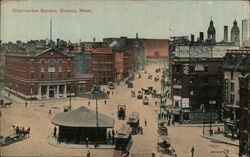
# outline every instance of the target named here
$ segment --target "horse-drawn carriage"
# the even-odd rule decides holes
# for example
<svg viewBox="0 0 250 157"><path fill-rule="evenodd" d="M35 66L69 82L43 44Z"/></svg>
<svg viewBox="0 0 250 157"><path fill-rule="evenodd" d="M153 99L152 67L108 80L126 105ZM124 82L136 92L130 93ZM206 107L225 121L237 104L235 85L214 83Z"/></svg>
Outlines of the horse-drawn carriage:
<svg viewBox="0 0 250 157"><path fill-rule="evenodd" d="M118 119L120 119L125 120L126 112L126 105L122 104L118 105Z"/></svg>
<svg viewBox="0 0 250 157"><path fill-rule="evenodd" d="M147 95L152 94L153 90L153 87L148 87L148 89L141 88L145 95Z"/></svg>
<svg viewBox="0 0 250 157"><path fill-rule="evenodd" d="M127 124L129 124L132 129L132 133L133 135L139 133L140 129L139 122L139 113L137 112L132 112L131 116L130 114L128 118Z"/></svg>
<svg viewBox="0 0 250 157"><path fill-rule="evenodd" d="M157 151L162 153L163 154L167 154L171 156L174 156L175 154L175 150L172 148L170 143L169 140L165 139L167 138L163 139L161 138L160 142L158 139L157 146Z"/></svg>
<svg viewBox="0 0 250 157"><path fill-rule="evenodd" d="M129 81L128 83L127 81L127 87L129 88L133 88L133 83Z"/></svg>
<svg viewBox="0 0 250 157"><path fill-rule="evenodd" d="M160 80L161 79L157 76L158 77L154 77L154 81L156 82Z"/></svg>
<svg viewBox="0 0 250 157"><path fill-rule="evenodd" d="M9 106L10 107L13 103L14 102L8 101L4 101L2 98L0 101L0 106L3 108Z"/></svg>
<svg viewBox="0 0 250 157"><path fill-rule="evenodd" d="M158 124L158 134L163 136L167 136L168 135L167 122L165 121L159 121Z"/></svg>
<svg viewBox="0 0 250 157"><path fill-rule="evenodd" d="M144 105L148 105L149 104L149 100L147 96L146 95L143 99L143 103Z"/></svg>
<svg viewBox="0 0 250 157"><path fill-rule="evenodd" d="M138 91L137 95L137 99L142 99L143 98L142 91Z"/></svg>
<svg viewBox="0 0 250 157"><path fill-rule="evenodd" d="M152 79L153 75L152 77L152 74L149 74L148 77L148 79Z"/></svg>
<svg viewBox="0 0 250 157"><path fill-rule="evenodd" d="M23 140L27 138L30 132L30 127L26 130L25 131L24 127L18 127L18 125L15 129L15 133L7 136L6 137L2 137L0 140L0 144L1 146L5 146L15 142Z"/></svg>

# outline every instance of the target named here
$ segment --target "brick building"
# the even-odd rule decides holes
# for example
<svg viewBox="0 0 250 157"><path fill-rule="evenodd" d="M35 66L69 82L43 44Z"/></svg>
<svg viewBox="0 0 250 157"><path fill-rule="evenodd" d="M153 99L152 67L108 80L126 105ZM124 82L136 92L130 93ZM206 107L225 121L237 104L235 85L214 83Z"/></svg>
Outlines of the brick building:
<svg viewBox="0 0 250 157"><path fill-rule="evenodd" d="M112 49L113 54L114 52L115 58L115 68L116 72L115 79L116 81L120 81L124 79L130 75L133 71L133 57L132 50L128 45L128 41L127 37L122 37L118 38L106 38L102 40L105 42L107 42Z"/></svg>
<svg viewBox="0 0 250 157"><path fill-rule="evenodd" d="M237 50L227 50L223 67L224 73L224 99L223 112L224 110L223 118L225 126L225 134L231 137L233 133L237 138L239 134L239 122L241 114L240 113L240 96L239 91L240 87L239 82L239 78L245 73L249 73L250 71L250 50L248 49L241 49Z"/></svg>
<svg viewBox="0 0 250 157"><path fill-rule="evenodd" d="M106 84L111 81L115 81L115 56L113 52L112 54L112 49L109 47L107 43L103 42L93 42L92 46L91 59L91 72L94 76L94 83L101 84Z"/></svg>
<svg viewBox="0 0 250 157"><path fill-rule="evenodd" d="M15 94L26 99L39 99L62 98L66 98L69 94L73 95L75 94L72 90L74 87L74 79L73 58L72 56L68 56L64 54L60 51L53 48L49 48L45 50L44 49L28 52L12 52L6 53L5 72L5 89L11 93Z"/></svg>
<svg viewBox="0 0 250 157"><path fill-rule="evenodd" d="M246 74L240 78L240 88L239 92L240 98L240 109L239 107L240 112L239 116L240 122L240 126L239 128L240 132L239 147L239 156L242 157L249 157L250 155L250 114L250 73L248 73Z"/></svg>
<svg viewBox="0 0 250 157"><path fill-rule="evenodd" d="M205 107L205 114L204 121L213 121L218 120L220 115L219 112L221 107L222 101L223 74L221 68L223 64L223 58L186 58L184 57L180 58L176 57L171 60L171 97L173 104L173 112L174 120L182 122L186 121L197 122L201 122L203 114L201 108L203 104Z"/></svg>

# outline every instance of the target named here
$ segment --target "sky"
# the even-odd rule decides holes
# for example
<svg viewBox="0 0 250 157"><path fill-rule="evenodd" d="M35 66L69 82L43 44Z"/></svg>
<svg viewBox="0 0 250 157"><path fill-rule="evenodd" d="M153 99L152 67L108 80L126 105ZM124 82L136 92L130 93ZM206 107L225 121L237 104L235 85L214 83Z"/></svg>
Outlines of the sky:
<svg viewBox="0 0 250 157"><path fill-rule="evenodd" d="M219 41L223 39L223 29L224 25L228 25L229 29L229 34L235 18L238 22L238 25L241 31L241 20L249 17L249 2L245 1L234 1L230 0L220 1L209 1L187 0L179 1L169 0L165 1L147 0L132 0L128 1L108 0L104 1L96 0L93 1L87 0L9 0L2 0L1 5L1 31L0 38L4 42L20 40L24 42L28 40L36 40L50 38L50 19L52 19L52 24L53 28L52 35L53 40L59 38L64 40L73 42L86 41L92 41L94 37L98 42L107 37L115 37L126 36L133 39L138 32L139 38L151 38L168 39L172 36L189 36L194 33L196 39L200 32L204 32L205 38L207 37L207 28L212 17L216 30L216 40ZM30 10L37 10L37 12L16 12L23 9ZM55 10L58 12L46 13L41 11L41 9L48 10ZM76 10L76 12L60 12L60 9ZM79 9L83 9L85 12L79 12Z"/></svg>

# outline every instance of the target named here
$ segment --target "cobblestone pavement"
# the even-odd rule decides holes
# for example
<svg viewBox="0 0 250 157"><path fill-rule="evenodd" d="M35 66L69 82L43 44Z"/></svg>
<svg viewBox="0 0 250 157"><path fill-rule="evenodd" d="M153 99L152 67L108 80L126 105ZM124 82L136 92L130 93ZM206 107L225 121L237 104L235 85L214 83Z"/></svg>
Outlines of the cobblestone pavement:
<svg viewBox="0 0 250 157"><path fill-rule="evenodd" d="M53 146L48 143L48 137L53 131L54 125L52 125L50 121L52 117L58 113L62 112L64 107L69 105L69 99L63 99L60 101L38 101L28 102L28 106L26 109L23 100L16 98L15 102L10 108L2 108L1 111L2 112L0 132L1 136L4 136L13 133L12 125L21 125L26 128L31 126L31 133L30 138L12 144L1 148L1 155L4 156L82 156L86 154L87 149L76 149L62 148ZM146 88L149 86L153 86L157 91L161 91L160 81L156 82L147 78L148 74L159 75L154 73L155 69L163 66L159 64L150 64L147 68L147 74L141 73L142 77L140 80L137 73L134 83L134 88L132 89L121 84L116 86L113 93L107 101L107 105L104 104L104 100L98 100L99 112L110 116L115 119L114 129L118 130L121 125L127 121L117 120L117 105L121 103L127 105L126 116L135 111L140 112L140 124L143 128L143 135L137 135L133 136L133 144L130 150L131 154L142 153L149 154L153 152L156 153L156 157L164 156L157 152L156 145L158 139L157 128L157 116L159 109L159 105L154 105L156 100L160 104L159 98L153 98L149 95L149 105L143 105L141 100L131 97L130 92L131 90L135 90L136 92L142 88ZM229 157L237 157L238 147L224 144L211 142L211 141L200 136L202 132L202 127L175 127L169 126L169 137L172 144L177 153L178 157L191 157L191 147L195 146L195 156L200 157L224 157L222 151L228 148L230 152ZM89 107L91 109L95 110L95 100L91 100L80 98L72 98L72 108L74 109L83 106ZM91 156L100 157L113 157L113 149L90 149ZM145 119L148 122L146 127L144 123ZM52 112L51 116L48 114L50 109ZM103 86L101 87L107 90L107 86ZM88 101L90 101L90 106L88 106ZM13 95L10 97L15 99Z"/></svg>

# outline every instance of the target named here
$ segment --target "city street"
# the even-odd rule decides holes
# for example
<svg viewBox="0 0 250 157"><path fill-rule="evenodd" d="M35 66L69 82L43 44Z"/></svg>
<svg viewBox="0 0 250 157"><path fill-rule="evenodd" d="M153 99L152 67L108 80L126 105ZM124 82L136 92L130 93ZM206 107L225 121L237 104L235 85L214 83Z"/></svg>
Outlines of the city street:
<svg viewBox="0 0 250 157"><path fill-rule="evenodd" d="M72 149L56 147L48 144L48 137L53 131L54 125L52 125L50 121L52 117L58 113L63 112L64 107L68 106L70 102L69 98L67 99L47 101L38 101L28 102L27 108L25 108L24 101L11 95L11 98L16 100L10 108L2 108L1 127L1 136L5 136L13 133L12 125L18 125L23 126L26 128L31 127L31 132L30 137L24 140L1 148L1 155L4 156L82 156L87 153L87 149ZM133 82L134 86L133 88L129 88L122 83L116 86L113 92L113 94L111 93L106 105L104 103L104 99L98 100L99 112L107 115L115 119L114 129L118 130L122 123L126 123L126 120L117 120L117 104L126 104L126 116L133 112L139 112L140 116L140 124L143 128L143 135L139 134L133 136L133 143L129 153L134 154L150 153L155 152L157 157L162 156L161 154L157 153L156 145L158 136L157 131L157 122L159 109L160 99L149 96L149 105L143 105L142 101L130 95L131 89L136 92L142 88L146 88L152 86L161 94L161 85L160 81L156 82L152 79L148 79L149 72L154 76L158 75L161 79L161 73L155 73L155 68L163 68L163 64L149 64L146 68L146 75L143 70L141 73L142 78L139 78L137 73ZM194 156L201 157L224 157L223 150L228 148L230 157L238 156L238 147L220 143L216 143L202 137L202 127L170 126L168 128L170 141L178 156L183 157L191 157L191 149L193 145L195 150ZM76 97L78 98L72 98L72 108L75 109L81 106L85 106L95 110L95 100L90 100ZM113 155L113 149L90 149L91 156L100 157L108 157ZM108 90L107 86L102 86L102 89ZM51 110L53 114L49 115L49 110ZM143 123L147 120L147 126ZM88 101L90 101L90 106L88 106ZM157 105L155 105L155 101L157 101Z"/></svg>

